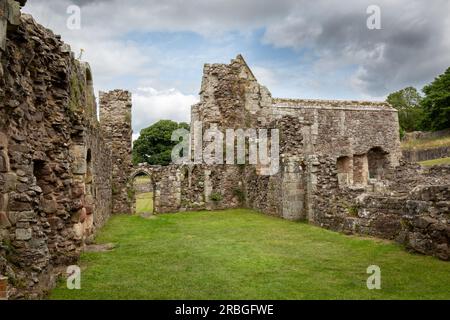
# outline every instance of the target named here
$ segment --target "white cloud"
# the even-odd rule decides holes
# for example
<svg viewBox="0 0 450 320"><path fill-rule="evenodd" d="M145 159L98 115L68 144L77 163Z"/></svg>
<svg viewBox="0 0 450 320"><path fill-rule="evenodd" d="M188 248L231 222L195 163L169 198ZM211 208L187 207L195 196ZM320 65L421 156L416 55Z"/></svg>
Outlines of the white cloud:
<svg viewBox="0 0 450 320"><path fill-rule="evenodd" d="M369 30L366 26L367 15L366 8L373 3L369 0L348 0L343 4L338 2L334 3L322 0L311 2L302 2L277 24L269 24L263 38L264 43L278 47L312 51L317 58L314 64L316 71L331 74L335 71L353 67L355 71L353 75L347 78L347 85L351 85L357 92L374 96L382 96L386 93L410 85L420 86L429 81L442 72L450 65L450 57L448 53L450 47L448 27L450 23L450 17L447 13L450 9L450 2L443 0L428 2L413 0L400 0L394 1L380 0L376 3L381 9L381 30Z"/></svg>
<svg viewBox="0 0 450 320"><path fill-rule="evenodd" d="M133 92L133 124L134 138L136 138L141 130L162 119L168 119L179 122L190 122L190 112L191 106L199 101L199 97L192 95L186 95L175 89L164 90L160 91L150 87L146 87L144 88L139 88Z"/></svg>
<svg viewBox="0 0 450 320"><path fill-rule="evenodd" d="M253 73L260 84L266 86L270 91L270 87L277 85L279 82L275 74L271 69L259 66L252 66L251 68Z"/></svg>
<svg viewBox="0 0 450 320"><path fill-rule="evenodd" d="M272 44L278 47L291 47L296 48L308 46L322 33L322 28L318 22L320 21L306 21L301 15L288 15L282 23L269 25L263 38L263 42L267 44Z"/></svg>
<svg viewBox="0 0 450 320"><path fill-rule="evenodd" d="M33 14L39 22L61 34L66 42L78 53L81 48L85 49L84 60L90 61L94 74L96 89L107 90L118 84L122 87L119 77L129 77L135 82L127 89L131 89L141 82L160 89L174 86L180 89L194 92L201 80L186 80L184 73L180 79L183 83L162 83L161 76L167 74L167 63L172 69L198 62L199 54L195 57L182 50L172 55L161 52L150 44L130 41L130 35L144 35L149 32L173 32L196 33L209 39L211 46L223 49L218 56L204 53L201 58L201 63L221 61L232 58L224 45L225 39L236 32L244 36L263 29L262 43L278 48L288 48L299 54L312 56L311 61L302 60L301 64L313 67L315 75L296 74L297 78L306 77L310 79L292 79L289 75L296 66L288 66L283 70L268 71L270 66L257 62L258 67L263 69L255 71L264 84L270 87L280 79L304 83L300 92L317 90L318 95L323 96L350 88L355 95L367 94L374 96L380 96L408 85L420 86L444 71L450 64L449 50L450 2L446 0L425 1L415 0L378 0L376 4L381 7L381 20L382 30L368 30L366 26L366 6L373 4L372 0L349 0L344 3L324 0L309 1L305 0L224 0L220 1L202 0L181 1L177 0L59 0L33 1L29 0L24 10ZM82 30L68 30L66 26L67 15L66 10L71 3L82 5ZM353 75L336 75L344 69L353 69ZM319 80L322 84L319 89L309 86L308 81L314 85ZM236 47L238 54L240 43L233 43ZM283 93L292 89L279 91Z"/></svg>

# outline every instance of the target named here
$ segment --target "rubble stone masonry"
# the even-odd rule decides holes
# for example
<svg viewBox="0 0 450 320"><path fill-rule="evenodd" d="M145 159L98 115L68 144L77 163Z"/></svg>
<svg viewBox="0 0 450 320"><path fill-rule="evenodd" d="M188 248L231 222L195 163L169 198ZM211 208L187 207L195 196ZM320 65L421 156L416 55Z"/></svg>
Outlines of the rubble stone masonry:
<svg viewBox="0 0 450 320"><path fill-rule="evenodd" d="M195 136L193 130L196 121L202 121L203 130L214 127L221 130L255 128L280 129L280 170L274 175L261 175L261 165L197 165L172 168L172 178L160 182L173 198L171 209L163 204L163 200L156 201L155 210L163 212L244 206L269 214L292 220L306 220L314 224L341 232L362 234L396 240L412 250L449 260L449 198L448 193L450 177L446 167L429 171L401 162L398 116L396 110L384 102L288 99L274 99L265 87L259 84L241 55L227 64L205 64L199 103L191 108L191 137ZM192 140L192 159L197 147Z"/></svg>
<svg viewBox="0 0 450 320"><path fill-rule="evenodd" d="M449 260L449 198L448 193L450 177L447 168L422 169L416 166L401 162L398 116L396 110L384 102L288 99L274 99L266 88L258 83L241 55L227 64L205 64L199 103L191 108L191 138L195 136L194 127L195 121L202 121L203 130L215 127L220 130L253 128L280 129L280 169L275 175L261 175L261 165L207 165L203 164L162 167L149 167L144 165L135 169L135 174L147 171L154 183L156 212L174 212L190 210L204 210L245 207L290 220L306 220L313 224L341 232L361 234L396 240L414 251L436 256L445 260ZM205 148L205 143L198 145L192 141L191 160L195 159L195 148Z"/></svg>
<svg viewBox="0 0 450 320"><path fill-rule="evenodd" d="M446 260L450 260L450 167L439 167L428 169L402 162L401 157L397 111L384 102L274 99L268 89L259 84L243 57L239 55L228 64L205 64L199 103L191 108L191 131L196 121L202 121L204 130L214 127L221 129L278 129L280 134L280 169L272 175L266 175L267 165L229 164L190 164L162 166L139 165L133 168L131 162L131 95L128 91L118 90L99 94L99 121L93 86L93 77L89 65L75 59L70 47L49 30L36 23L30 15L20 14L20 6L26 1L0 0L0 299L41 298L54 284L56 275L68 265L76 262L84 245L92 240L96 231L104 224L112 213L131 213L135 211L133 180L137 175L146 174L151 178L156 213L245 207L290 220L304 220L322 227L343 232L369 235L398 241L409 249ZM199 148L205 148L205 142L201 146L191 142L191 161Z"/></svg>
<svg viewBox="0 0 450 320"><path fill-rule="evenodd" d="M7 294L10 299L42 297L54 284L59 268L76 262L85 243L91 241L96 230L104 224L113 210L113 204L117 204L122 197L113 195L113 189L125 190L120 184L123 180L119 171L128 176L132 159L122 153L130 153L131 143L130 94L123 91L115 91L102 95L102 115L105 119L105 125L98 121L91 69L87 64L76 60L69 46L61 41L60 37L35 22L31 16L20 13L18 4L13 1L0 0L0 50L1 54L0 73L0 278L7 281ZM119 123L112 127L112 121Z"/></svg>

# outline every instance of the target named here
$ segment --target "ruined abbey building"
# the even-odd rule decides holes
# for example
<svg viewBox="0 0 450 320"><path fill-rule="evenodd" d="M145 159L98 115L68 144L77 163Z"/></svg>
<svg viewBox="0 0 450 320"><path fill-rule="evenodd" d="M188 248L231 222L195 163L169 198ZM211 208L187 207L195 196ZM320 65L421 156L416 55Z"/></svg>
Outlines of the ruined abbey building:
<svg viewBox="0 0 450 320"><path fill-rule="evenodd" d="M205 129L215 126L219 129L278 129L280 133L280 168L275 175L264 174L264 165L172 165L165 167L142 165L133 168L131 162L131 94L123 89L100 94L98 111L93 90L93 77L88 65L75 59L70 47L51 31L37 24L31 16L19 13L24 1L0 0L0 288L7 287L6 294L0 289L0 298L40 298L55 285L55 276L68 265L76 262L84 245L92 241L96 231L115 213L134 213L133 177L143 173L151 176L155 213L247 207L266 214L292 220L305 220L322 227L351 234L361 234L396 240L411 250L448 260L450 256L449 242L450 234L450 167L438 167L426 169L401 161L397 112L385 103L350 101L296 100L273 98L267 88L260 86L241 55L227 64L205 64L199 103L192 107L191 122L201 121ZM197 146L191 144L193 155Z"/></svg>
<svg viewBox="0 0 450 320"><path fill-rule="evenodd" d="M448 260L450 255L449 243L450 231L450 167L437 167L426 170L417 165L403 163L401 159L398 118L397 111L384 102L308 100L274 99L266 88L258 83L241 55L227 64L205 64L199 103L191 108L191 131L196 121L201 121L204 129L216 127L224 133L226 129L253 128L280 129L280 169L276 175L263 174L263 165L193 165L161 167L142 166L135 169L134 173L145 172L152 176L155 190L155 212L164 212L241 207L251 208L267 214L291 220L305 220L322 227L347 233L362 234L395 240L412 250ZM194 142L190 144L194 155L196 146Z"/></svg>

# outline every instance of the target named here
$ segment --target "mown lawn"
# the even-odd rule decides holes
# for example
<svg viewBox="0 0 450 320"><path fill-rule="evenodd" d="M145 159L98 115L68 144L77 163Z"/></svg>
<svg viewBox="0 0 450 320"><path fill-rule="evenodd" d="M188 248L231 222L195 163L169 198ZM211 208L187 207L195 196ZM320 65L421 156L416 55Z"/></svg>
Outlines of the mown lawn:
<svg viewBox="0 0 450 320"><path fill-rule="evenodd" d="M153 194L154 193L150 192L149 193L145 193L137 194L136 197L136 212L137 214L142 213L149 213L153 212Z"/></svg>
<svg viewBox="0 0 450 320"><path fill-rule="evenodd" d="M434 258L407 253L398 245L378 240L347 236L302 223L292 222L259 214L249 210L240 209L227 211L184 213L159 215L152 219L147 219L137 216L113 216L97 237L97 243L114 243L118 246L113 251L98 253L84 253L81 258L81 290L67 290L64 281L51 293L50 299L404 299L432 299L437 298L450 299L450 263L441 261ZM378 265L381 269L381 290L368 290L366 286L366 270L369 265Z"/></svg>
<svg viewBox="0 0 450 320"><path fill-rule="evenodd" d="M444 158L429 160L421 162L418 162L423 166L427 166L444 165L450 165L450 157L446 157L448 158Z"/></svg>
<svg viewBox="0 0 450 320"><path fill-rule="evenodd" d="M443 137L439 137L427 139L414 139L402 142L401 147L404 150L421 150L434 148L450 146L450 138L449 136L445 136Z"/></svg>

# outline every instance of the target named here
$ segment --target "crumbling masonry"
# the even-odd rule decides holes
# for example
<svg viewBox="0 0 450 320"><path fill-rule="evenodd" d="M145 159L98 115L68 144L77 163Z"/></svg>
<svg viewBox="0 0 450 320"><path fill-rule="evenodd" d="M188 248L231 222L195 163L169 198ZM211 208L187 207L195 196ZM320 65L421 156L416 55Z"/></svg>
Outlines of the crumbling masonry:
<svg viewBox="0 0 450 320"><path fill-rule="evenodd" d="M200 93L201 101L192 107L191 131L196 121L201 121L205 130L214 126L223 132L227 129L250 128L280 129L280 171L274 175L261 175L261 166L247 165L194 165L159 167L142 166L135 169L134 175L147 170L152 177L155 188L155 212L164 212L241 207L251 208L267 214L293 220L304 220L323 227L347 233L362 234L396 240L412 250L448 260L450 255L449 247L450 227L450 167L425 168L401 162L398 118L396 110L383 102L274 99L266 87L260 86L243 58L239 56L228 64L206 64Z"/></svg>
<svg viewBox="0 0 450 320"><path fill-rule="evenodd" d="M9 284L9 298L40 297L53 286L58 267L74 263L78 258L83 245L91 240L95 231L105 223L112 212L131 213L131 199L125 184L131 172L131 96L129 92L119 90L100 94L100 123L97 119L97 108L93 90L93 80L89 65L76 60L69 46L61 41L60 37L36 23L31 16L20 13L20 5L14 1L0 0L0 52L1 56L0 73L0 277Z"/></svg>
<svg viewBox="0 0 450 320"><path fill-rule="evenodd" d="M131 164L131 96L129 92L118 90L100 94L99 121L93 86L93 77L88 65L75 59L70 47L49 30L37 24L32 17L19 12L25 1L0 0L0 298L40 298L52 287L59 269L77 261L81 251L112 213L133 213L134 207L133 177L141 173L151 176L156 213L243 207L291 220L302 220L337 231L369 235L396 240L413 250L449 260L450 216L450 167L437 167L425 170L418 166L403 163L400 158L397 112L385 103L350 101L294 100L272 98L268 90L259 84L241 55L227 64L205 64L199 104L192 106L191 122L202 121L205 129L213 125L220 129L263 128L280 130L280 169L276 175L262 175L260 165L171 165L166 167L138 166L133 168Z"/></svg>

